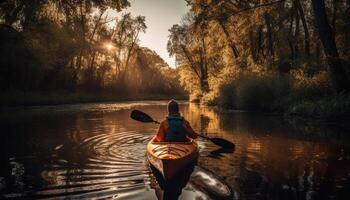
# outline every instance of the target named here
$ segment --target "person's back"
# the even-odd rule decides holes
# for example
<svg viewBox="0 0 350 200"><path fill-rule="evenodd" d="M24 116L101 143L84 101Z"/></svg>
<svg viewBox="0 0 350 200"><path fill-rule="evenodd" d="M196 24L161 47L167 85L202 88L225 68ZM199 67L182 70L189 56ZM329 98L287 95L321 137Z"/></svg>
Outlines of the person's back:
<svg viewBox="0 0 350 200"><path fill-rule="evenodd" d="M159 128L156 139L156 141L161 142L183 142L188 141L188 137L193 139L197 138L197 134L194 132L189 123L189 122L182 117L179 112L179 108L178 104L175 100L171 100L168 104L168 115L165 120L162 121Z"/></svg>

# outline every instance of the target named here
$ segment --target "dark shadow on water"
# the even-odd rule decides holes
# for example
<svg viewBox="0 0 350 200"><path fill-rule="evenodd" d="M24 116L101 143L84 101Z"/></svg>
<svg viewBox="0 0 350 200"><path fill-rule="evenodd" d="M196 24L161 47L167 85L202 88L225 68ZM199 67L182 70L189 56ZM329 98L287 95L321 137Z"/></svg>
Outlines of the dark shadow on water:
<svg viewBox="0 0 350 200"><path fill-rule="evenodd" d="M159 186L159 188L155 188L156 195L159 200L174 200L178 199L181 194L182 190L186 185L188 182L196 164L197 163L193 163L180 172L179 171L179 175L170 180L165 180L162 175L157 169L152 166L150 166L150 168L153 173L154 177L156 180Z"/></svg>
<svg viewBox="0 0 350 200"><path fill-rule="evenodd" d="M234 153L235 149L235 148L230 149L224 148L221 148L217 149L213 151L212 150L208 156L214 158L218 159L222 157L223 155L221 154L230 154Z"/></svg>

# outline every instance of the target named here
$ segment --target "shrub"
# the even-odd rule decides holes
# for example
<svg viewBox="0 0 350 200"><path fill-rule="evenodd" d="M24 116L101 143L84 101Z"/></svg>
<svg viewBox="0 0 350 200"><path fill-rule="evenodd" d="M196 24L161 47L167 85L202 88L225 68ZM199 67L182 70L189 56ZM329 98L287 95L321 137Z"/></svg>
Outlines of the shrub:
<svg viewBox="0 0 350 200"><path fill-rule="evenodd" d="M235 93L236 89L236 85L234 81L232 82L227 84L223 84L220 88L218 100L217 102L219 106L228 109L233 109L237 107L235 106L236 98Z"/></svg>
<svg viewBox="0 0 350 200"><path fill-rule="evenodd" d="M218 100L217 98L218 96L215 91L211 91L211 92L205 94L201 99L201 104L207 105L210 106L214 106L218 104L217 102Z"/></svg>
<svg viewBox="0 0 350 200"><path fill-rule="evenodd" d="M342 95L338 95L330 97L324 97L315 101L309 100L296 103L288 109L286 115L298 115L302 116L315 117L330 120L337 120L341 118L345 119L350 117L349 115L350 111L350 96L341 94Z"/></svg>
<svg viewBox="0 0 350 200"><path fill-rule="evenodd" d="M295 70L291 72L291 76L293 77L293 90L291 93L291 97L290 97L293 102L297 102L309 100L316 100L320 98L321 97L329 96L332 92L330 85L330 82L327 71L321 71L318 73L311 76L309 76L304 72L301 70Z"/></svg>
<svg viewBox="0 0 350 200"><path fill-rule="evenodd" d="M269 75L260 76L252 75L242 75L236 80L224 85L220 88L219 100L219 105L226 108L230 108L250 110L255 110L270 111L281 110L285 104L288 99L287 96L289 95L291 88L290 79L286 76L273 74Z"/></svg>

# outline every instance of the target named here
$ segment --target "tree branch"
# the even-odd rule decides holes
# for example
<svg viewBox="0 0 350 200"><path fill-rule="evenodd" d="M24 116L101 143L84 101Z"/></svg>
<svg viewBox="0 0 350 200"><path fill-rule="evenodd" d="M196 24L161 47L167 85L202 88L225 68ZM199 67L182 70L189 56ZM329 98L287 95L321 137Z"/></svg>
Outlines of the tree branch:
<svg viewBox="0 0 350 200"><path fill-rule="evenodd" d="M228 17L231 17L235 15L239 14L243 12L248 11L259 8L264 7L270 6L272 5L286 1L287 0L280 0L272 2L269 3L261 4L251 7L245 8L235 12Z"/></svg>

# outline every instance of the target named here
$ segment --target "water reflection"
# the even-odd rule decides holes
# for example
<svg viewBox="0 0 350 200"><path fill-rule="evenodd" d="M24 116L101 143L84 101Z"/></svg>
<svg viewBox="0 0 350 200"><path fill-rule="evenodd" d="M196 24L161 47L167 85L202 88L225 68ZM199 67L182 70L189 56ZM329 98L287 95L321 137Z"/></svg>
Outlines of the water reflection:
<svg viewBox="0 0 350 200"><path fill-rule="evenodd" d="M192 164L185 169L178 173L182 174L178 176L169 181L164 180L162 175L158 170L151 166L150 168L152 172L151 178L152 182L151 187L155 189L155 192L159 200L174 200L178 199L182 192L182 190L187 184L193 171L195 164ZM191 199L196 199L193 195Z"/></svg>
<svg viewBox="0 0 350 200"><path fill-rule="evenodd" d="M100 199L110 198L123 199L169 199L169 197L183 199L232 199L232 195L237 199L344 199L350 195L350 165L349 136L346 131L320 126L315 127L309 124L286 121L277 116L243 112L221 113L214 109L193 104L182 104L181 111L196 130L212 136L225 138L236 144L235 150L228 151L203 140L199 140L200 154L198 165L182 176L182 181L168 183L167 187L154 177L145 158L146 145L158 128L152 124L144 124L129 119L130 109L136 107L150 114L156 119L162 119L166 113L165 102L134 102L117 104L86 104L82 105L38 107L23 109L6 110L0 114L1 126L0 165L0 198L36 198L59 199L73 198Z"/></svg>
<svg viewBox="0 0 350 200"><path fill-rule="evenodd" d="M151 167L153 174L151 179L153 180L153 187L156 191L157 197L159 200L194 199L232 199L233 195L230 188L217 176L213 173L205 169L194 164L190 166L186 169L181 172L181 176L178 176L170 181L165 182L160 173L155 169Z"/></svg>

